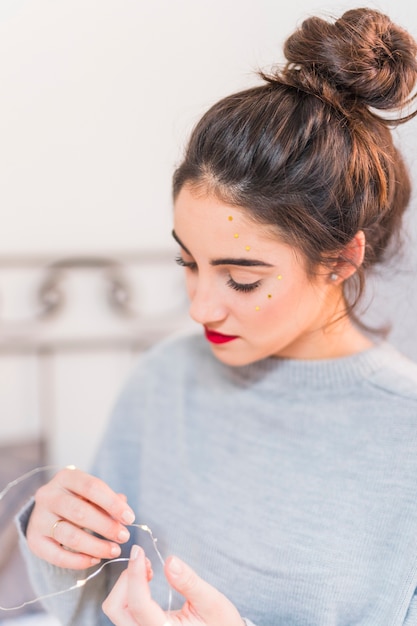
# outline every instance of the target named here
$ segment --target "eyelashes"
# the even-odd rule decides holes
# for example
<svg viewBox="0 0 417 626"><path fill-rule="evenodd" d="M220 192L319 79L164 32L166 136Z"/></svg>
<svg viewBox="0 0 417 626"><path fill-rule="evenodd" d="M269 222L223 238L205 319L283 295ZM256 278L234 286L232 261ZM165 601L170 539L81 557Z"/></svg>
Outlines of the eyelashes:
<svg viewBox="0 0 417 626"><path fill-rule="evenodd" d="M227 282L227 285L235 290L240 292L247 293L252 291L256 289L260 285L261 281L259 280L256 281L252 283L238 283L235 281L230 277Z"/></svg>
<svg viewBox="0 0 417 626"><path fill-rule="evenodd" d="M254 290L260 286L262 280L258 280L252 283L238 283L230 276L227 282L228 286L236 291L243 293L248 293ZM197 268L197 264L194 262L189 262L184 260L180 255L175 258L175 262L182 267L190 269L191 271L195 271Z"/></svg>
<svg viewBox="0 0 417 626"><path fill-rule="evenodd" d="M180 255L175 258L175 262L182 267L188 268L192 270L194 270L198 267L197 266L195 262L189 262L185 261Z"/></svg>

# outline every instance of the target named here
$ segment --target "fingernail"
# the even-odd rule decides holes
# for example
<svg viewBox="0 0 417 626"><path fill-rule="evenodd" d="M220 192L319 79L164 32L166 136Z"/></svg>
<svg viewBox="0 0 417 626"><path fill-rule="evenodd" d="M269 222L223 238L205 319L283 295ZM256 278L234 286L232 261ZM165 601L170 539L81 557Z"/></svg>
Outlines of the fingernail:
<svg viewBox="0 0 417 626"><path fill-rule="evenodd" d="M129 539L130 535L130 533L125 529L124 529L120 531L118 535L118 540L123 543L124 542L125 542Z"/></svg>
<svg viewBox="0 0 417 626"><path fill-rule="evenodd" d="M127 511L126 509L122 515L122 521L128 525L133 523L135 519L135 517L134 513L130 510L128 509Z"/></svg>
<svg viewBox="0 0 417 626"><path fill-rule="evenodd" d="M120 547L117 545L113 545L110 552L112 557L117 557L120 555L121 551Z"/></svg>
<svg viewBox="0 0 417 626"><path fill-rule="evenodd" d="M139 554L139 548L137 545L133 545L131 549L131 551L130 556L131 560L136 560Z"/></svg>
<svg viewBox="0 0 417 626"><path fill-rule="evenodd" d="M169 569L171 573L177 576L181 574L182 570L182 566L180 562L176 557L172 557L169 563Z"/></svg>
<svg viewBox="0 0 417 626"><path fill-rule="evenodd" d="M97 558L91 558L91 565L96 565L100 563L101 561L101 559Z"/></svg>

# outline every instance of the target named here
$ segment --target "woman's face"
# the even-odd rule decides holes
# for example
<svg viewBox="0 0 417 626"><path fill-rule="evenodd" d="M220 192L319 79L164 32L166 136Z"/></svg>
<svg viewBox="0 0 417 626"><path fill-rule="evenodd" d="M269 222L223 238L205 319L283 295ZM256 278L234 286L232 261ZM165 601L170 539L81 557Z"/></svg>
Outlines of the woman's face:
<svg viewBox="0 0 417 626"><path fill-rule="evenodd" d="M220 361L233 366L243 365L271 356L312 359L333 356L333 331L325 328L334 316L340 297L340 286L334 285L329 278L329 271L322 268L313 279L308 277L301 257L293 248L283 242L268 229L249 220L245 211L225 203L215 197L185 186L176 198L174 216L174 236L180 246L178 263L184 266L190 305L190 315L197 322L203 325L206 337L215 355Z"/></svg>

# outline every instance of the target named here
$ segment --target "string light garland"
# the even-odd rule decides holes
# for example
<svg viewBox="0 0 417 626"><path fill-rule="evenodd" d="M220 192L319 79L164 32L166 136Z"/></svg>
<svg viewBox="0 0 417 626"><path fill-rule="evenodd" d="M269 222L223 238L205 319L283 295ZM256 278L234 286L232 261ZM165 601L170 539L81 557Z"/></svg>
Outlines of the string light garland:
<svg viewBox="0 0 417 626"><path fill-rule="evenodd" d="M83 579L79 579L70 587L43 595L24 602L17 606L7 607L0 605L0 610L5 612L18 610L41 601L67 593L80 588L101 573L107 565L113 563L130 561L129 557L118 557L104 562L95 570ZM56 465L47 465L32 469L7 484L0 493L0 500L1 502L10 490L25 480L39 473L48 471L61 469L61 467ZM127 526L137 528L146 533L150 536L156 555L164 568L165 562L157 545L157 539L153 534L149 526L145 524L136 524L135 523ZM168 607L169 612L172 606L172 590L169 586ZM66 469L77 469L72 464Z"/></svg>

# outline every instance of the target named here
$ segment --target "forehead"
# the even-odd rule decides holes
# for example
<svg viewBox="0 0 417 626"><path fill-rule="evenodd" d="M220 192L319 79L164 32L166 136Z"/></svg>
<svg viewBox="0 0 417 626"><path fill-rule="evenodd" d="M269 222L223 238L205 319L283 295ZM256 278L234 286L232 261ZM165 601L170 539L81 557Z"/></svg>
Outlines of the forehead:
<svg viewBox="0 0 417 626"><path fill-rule="evenodd" d="M283 245L284 241L277 228L266 224L262 224L254 220L247 209L227 203L214 194L195 190L185 186L177 196L174 206L174 224L177 235L182 239L181 235L190 235L196 241L206 238L211 238L215 237L218 242L229 243L233 240L239 240L243 237L250 236L253 241L257 240L269 246Z"/></svg>
<svg viewBox="0 0 417 626"><path fill-rule="evenodd" d="M174 207L174 231L177 239L185 250L198 262L206 260L212 262L219 258L256 260L266 265L277 266L306 273L307 269L303 255L298 249L285 242L278 229L268 225L255 222L246 209L229 204L213 194L203 193L184 187L178 195Z"/></svg>

